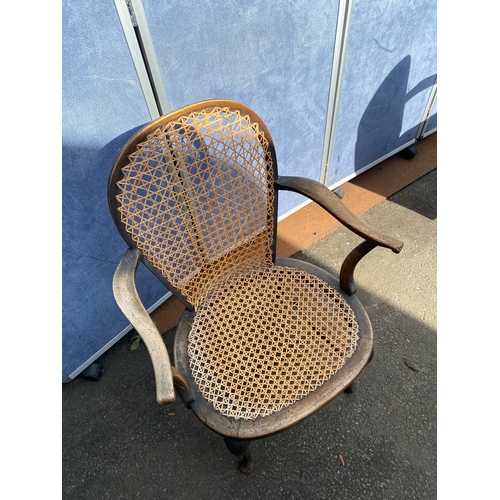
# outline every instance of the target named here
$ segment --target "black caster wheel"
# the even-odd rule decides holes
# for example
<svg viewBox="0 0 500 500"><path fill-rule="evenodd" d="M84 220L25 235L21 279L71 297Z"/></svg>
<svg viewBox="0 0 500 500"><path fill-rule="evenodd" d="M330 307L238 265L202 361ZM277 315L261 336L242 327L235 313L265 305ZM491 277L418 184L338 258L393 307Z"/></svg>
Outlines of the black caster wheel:
<svg viewBox="0 0 500 500"><path fill-rule="evenodd" d="M95 381L99 380L101 376L105 371L104 367L97 363L93 363L84 370L81 374L82 378L89 381Z"/></svg>
<svg viewBox="0 0 500 500"><path fill-rule="evenodd" d="M338 187L332 190L332 192L340 199L342 199L343 198L345 193L343 189L340 187Z"/></svg>
<svg viewBox="0 0 500 500"><path fill-rule="evenodd" d="M412 145L404 149L399 152L399 155L405 159L409 160L413 158L417 155L417 150L415 146Z"/></svg>

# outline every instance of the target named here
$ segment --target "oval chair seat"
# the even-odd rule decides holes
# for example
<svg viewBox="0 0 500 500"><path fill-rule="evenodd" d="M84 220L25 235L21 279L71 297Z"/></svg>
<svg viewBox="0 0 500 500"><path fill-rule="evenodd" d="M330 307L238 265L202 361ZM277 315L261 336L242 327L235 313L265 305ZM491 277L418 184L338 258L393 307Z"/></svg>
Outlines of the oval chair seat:
<svg viewBox="0 0 500 500"><path fill-rule="evenodd" d="M236 270L221 284L211 291L195 314L187 312L179 327L175 342L183 344L176 351L176 366L189 382L196 400L190 406L203 421L217 432L227 433L228 421L234 430L233 438L249 439L280 431L317 410L349 385L360 372L368 360L372 347L371 327L366 314L356 298L346 294L341 290L335 277L316 267L297 260L277 259L277 265L248 267Z"/></svg>

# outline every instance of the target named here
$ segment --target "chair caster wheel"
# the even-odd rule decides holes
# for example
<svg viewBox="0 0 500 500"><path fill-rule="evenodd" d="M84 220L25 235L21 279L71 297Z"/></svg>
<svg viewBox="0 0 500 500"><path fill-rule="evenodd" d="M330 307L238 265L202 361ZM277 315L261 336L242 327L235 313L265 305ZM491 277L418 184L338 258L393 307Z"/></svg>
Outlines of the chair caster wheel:
<svg viewBox="0 0 500 500"><path fill-rule="evenodd" d="M404 149L399 152L399 155L405 159L409 160L413 158L417 155L417 150L415 146L412 145Z"/></svg>
<svg viewBox="0 0 500 500"><path fill-rule="evenodd" d="M95 381L99 380L101 376L105 371L104 367L97 363L93 363L88 367L81 373L82 378L89 381Z"/></svg>
<svg viewBox="0 0 500 500"><path fill-rule="evenodd" d="M253 469L252 465L253 465L252 461L250 457L244 456L240 461L238 465L239 470L243 473L245 474L249 474L251 473Z"/></svg>
<svg viewBox="0 0 500 500"><path fill-rule="evenodd" d="M354 392L355 392L356 388L356 383L354 382L344 390L344 393L346 393L350 394Z"/></svg>

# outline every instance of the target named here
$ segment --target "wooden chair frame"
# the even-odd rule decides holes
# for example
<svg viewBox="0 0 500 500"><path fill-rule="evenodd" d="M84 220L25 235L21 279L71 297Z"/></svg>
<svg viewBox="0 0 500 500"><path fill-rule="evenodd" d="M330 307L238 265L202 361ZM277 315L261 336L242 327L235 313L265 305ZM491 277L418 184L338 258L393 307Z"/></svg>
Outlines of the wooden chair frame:
<svg viewBox="0 0 500 500"><path fill-rule="evenodd" d="M156 383L157 402L162 405L172 403L175 399L175 389L187 407L193 410L199 419L211 429L224 437L230 452L245 457L245 467L249 469L249 451L248 444L251 440L271 435L293 426L325 405L350 386L371 359L374 344L372 328L368 316L355 295L354 271L358 262L376 246L386 247L396 253L401 251L403 243L370 227L353 214L331 190L316 181L301 177L278 176L276 156L271 135L262 120L249 108L233 101L221 100L211 100L190 105L168 114L147 125L132 138L122 150L111 172L108 189L109 206L116 226L129 247L117 268L113 282L113 291L118 305L143 340L151 357ZM195 307L180 290L171 284L140 251L120 218L116 193L116 186L121 176L122 169L138 144L157 128L170 121L195 111L214 107L225 107L238 110L256 122L267 140L272 163L269 173L272 177L275 192L273 228L272 261L274 265L300 269L323 280L340 294L353 311L359 326L359 336L356 349L340 371L309 395L282 410L267 416L248 420L230 418L217 411L201 394L191 372L187 347L189 333L196 316ZM339 279L314 265L293 259L276 258L277 193L281 190L300 193L317 203L346 227L362 238L363 242L350 252L342 265ZM177 328L174 349L174 364L172 364L163 339L142 303L136 289L135 278L137 267L141 261L185 304L186 309Z"/></svg>

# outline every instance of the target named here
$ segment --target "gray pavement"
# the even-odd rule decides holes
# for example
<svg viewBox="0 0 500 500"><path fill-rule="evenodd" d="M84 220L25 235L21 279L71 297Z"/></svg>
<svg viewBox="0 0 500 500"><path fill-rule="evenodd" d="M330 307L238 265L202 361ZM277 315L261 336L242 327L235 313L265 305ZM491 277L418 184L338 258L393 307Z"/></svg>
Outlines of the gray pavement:
<svg viewBox="0 0 500 500"><path fill-rule="evenodd" d="M222 439L202 424L180 401L165 407L157 405L151 364L145 346L129 353L130 335L121 340L98 360L107 370L98 382L85 381L80 377L62 387L62 490L64 499L123 499L127 500L166 499L340 499L344 500L387 499L433 499L437 497L437 435L436 228L437 224L436 179L438 172L434 170L361 216L366 222L404 241L406 245L400 255L378 248L362 260L356 271L357 294L371 318L375 337L375 357L358 379L354 394L343 394L310 418L285 432L253 443L254 473L245 476L236 467L237 461L226 449ZM341 260L359 239L342 228L294 256L312 262L337 274ZM166 335L167 346L171 348L172 336Z"/></svg>

